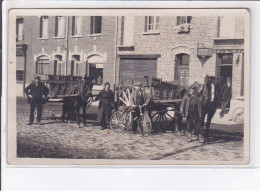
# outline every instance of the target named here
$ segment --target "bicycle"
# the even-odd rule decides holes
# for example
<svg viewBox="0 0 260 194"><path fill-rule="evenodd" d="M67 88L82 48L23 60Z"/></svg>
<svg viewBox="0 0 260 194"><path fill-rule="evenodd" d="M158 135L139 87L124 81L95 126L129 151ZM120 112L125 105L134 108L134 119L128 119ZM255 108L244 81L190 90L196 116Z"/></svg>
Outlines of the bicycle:
<svg viewBox="0 0 260 194"><path fill-rule="evenodd" d="M147 114L143 114L141 110L142 110L143 106L137 105L139 106L130 107L132 106L126 107L125 107L123 111L117 111L112 114L110 121L110 125L112 130L117 133L121 133L123 132L132 130L133 123L136 119L137 121L137 127L141 135L142 134L144 136L149 136L151 132L152 128L152 123L150 118ZM140 112L140 116L139 117L135 116L134 119L132 114L135 112L135 108L138 107Z"/></svg>

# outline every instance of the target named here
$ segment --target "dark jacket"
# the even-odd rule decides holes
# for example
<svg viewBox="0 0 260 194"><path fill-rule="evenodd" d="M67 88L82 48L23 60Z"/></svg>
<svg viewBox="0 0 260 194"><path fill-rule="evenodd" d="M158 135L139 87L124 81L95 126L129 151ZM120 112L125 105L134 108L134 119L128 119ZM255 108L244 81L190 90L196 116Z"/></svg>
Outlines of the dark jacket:
<svg viewBox="0 0 260 194"><path fill-rule="evenodd" d="M231 84L229 88L227 84L228 83L225 83L222 88L221 93L221 99L224 101L230 101L232 97L232 89Z"/></svg>
<svg viewBox="0 0 260 194"><path fill-rule="evenodd" d="M185 118L187 118L189 113L190 102L192 97L192 95L188 93L188 94L185 95L183 99L181 104L180 109L181 114L183 114ZM198 107L198 113L201 118L202 111L202 108L200 99L195 93L194 98L196 99Z"/></svg>
<svg viewBox="0 0 260 194"><path fill-rule="evenodd" d="M145 103L144 102L145 106L148 106L150 104L151 100L152 100L151 95L146 92L142 90L141 89L141 93ZM138 91L134 90L131 95L130 100L130 105L136 105L137 96L137 92Z"/></svg>
<svg viewBox="0 0 260 194"><path fill-rule="evenodd" d="M112 111L112 107L114 104L114 95L112 91L112 90L109 89L107 92L105 89L101 90L97 97L95 98L96 102L97 100L101 100L99 102L98 111L97 120L107 122L111 121L110 120L111 115Z"/></svg>
<svg viewBox="0 0 260 194"><path fill-rule="evenodd" d="M28 95L32 95L32 99L43 99L42 97L44 94L46 98L49 93L49 90L43 83L39 82L38 87L34 82L32 83L28 86L25 89L25 93L27 96L28 98Z"/></svg>

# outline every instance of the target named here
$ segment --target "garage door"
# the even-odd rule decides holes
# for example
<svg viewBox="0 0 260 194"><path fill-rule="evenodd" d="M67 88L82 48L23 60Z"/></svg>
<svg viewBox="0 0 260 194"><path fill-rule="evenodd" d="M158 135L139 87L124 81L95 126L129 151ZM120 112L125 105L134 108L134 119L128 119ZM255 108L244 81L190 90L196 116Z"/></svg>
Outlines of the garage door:
<svg viewBox="0 0 260 194"><path fill-rule="evenodd" d="M157 59L152 58L146 59L142 59L138 58L140 59L122 59L120 60L121 74L121 81L132 80L140 78L142 78L145 76L149 76L156 77L157 75Z"/></svg>

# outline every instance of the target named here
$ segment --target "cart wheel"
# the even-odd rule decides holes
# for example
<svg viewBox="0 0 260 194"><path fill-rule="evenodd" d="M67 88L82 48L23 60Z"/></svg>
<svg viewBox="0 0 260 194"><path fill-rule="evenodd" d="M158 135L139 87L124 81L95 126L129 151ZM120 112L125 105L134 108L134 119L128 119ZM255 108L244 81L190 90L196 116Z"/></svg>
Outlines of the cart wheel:
<svg viewBox="0 0 260 194"><path fill-rule="evenodd" d="M232 120L237 123L243 123L244 121L244 108L240 107L236 109L233 111L232 118Z"/></svg>
<svg viewBox="0 0 260 194"><path fill-rule="evenodd" d="M186 135L186 131L185 130L181 130L180 132L181 136L185 136Z"/></svg>
<svg viewBox="0 0 260 194"><path fill-rule="evenodd" d="M152 118L155 118L154 123L154 128L158 130L162 130L164 133L168 129L170 125L169 124L170 119L174 119L169 115L167 110L162 110L164 111L159 111L152 116ZM166 117L169 116L169 118ZM172 123L171 121L170 123Z"/></svg>
<svg viewBox="0 0 260 194"><path fill-rule="evenodd" d="M151 132L152 128L152 123L148 115L144 114L141 114L139 120L139 127L140 133L144 136L149 136Z"/></svg>
<svg viewBox="0 0 260 194"><path fill-rule="evenodd" d="M113 113L110 120L110 125L112 130L117 133L121 133L124 129L125 126L122 121L122 112L117 111Z"/></svg>

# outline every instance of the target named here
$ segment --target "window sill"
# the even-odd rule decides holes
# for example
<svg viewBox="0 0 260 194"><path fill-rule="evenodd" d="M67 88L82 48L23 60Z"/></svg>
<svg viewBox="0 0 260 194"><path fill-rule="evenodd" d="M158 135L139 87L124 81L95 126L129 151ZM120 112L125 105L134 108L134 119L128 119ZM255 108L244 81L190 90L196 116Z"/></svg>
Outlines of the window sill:
<svg viewBox="0 0 260 194"><path fill-rule="evenodd" d="M59 36L61 37L52 37L55 39L62 39L66 37L63 36Z"/></svg>
<svg viewBox="0 0 260 194"><path fill-rule="evenodd" d="M95 37L102 36L102 33L98 33L100 34L90 34L87 36L91 37Z"/></svg>
<svg viewBox="0 0 260 194"><path fill-rule="evenodd" d="M40 40L48 40L48 36L47 38L37 38Z"/></svg>
<svg viewBox="0 0 260 194"><path fill-rule="evenodd" d="M82 38L84 36L80 35L74 35L69 37L73 38Z"/></svg>
<svg viewBox="0 0 260 194"><path fill-rule="evenodd" d="M161 33L158 31L147 31L149 32L144 32L141 34L146 35L159 35Z"/></svg>

